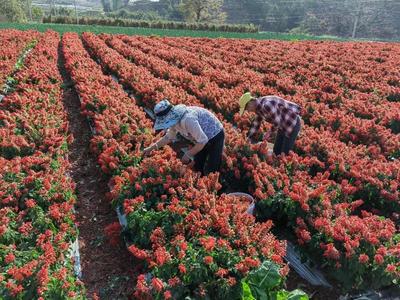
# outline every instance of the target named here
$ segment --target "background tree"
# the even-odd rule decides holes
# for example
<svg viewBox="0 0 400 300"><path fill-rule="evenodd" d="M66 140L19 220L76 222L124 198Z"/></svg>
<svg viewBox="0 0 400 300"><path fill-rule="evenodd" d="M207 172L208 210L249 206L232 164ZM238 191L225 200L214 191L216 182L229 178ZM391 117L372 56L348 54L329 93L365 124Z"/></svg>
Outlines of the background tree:
<svg viewBox="0 0 400 300"><path fill-rule="evenodd" d="M180 6L181 11L186 21L191 22L201 22L222 23L226 18L226 13L222 12L223 0L183 0Z"/></svg>
<svg viewBox="0 0 400 300"><path fill-rule="evenodd" d="M112 10L115 11L123 7L124 6L124 2L121 0L112 0Z"/></svg>
<svg viewBox="0 0 400 300"><path fill-rule="evenodd" d="M111 12L112 11L111 7L111 3L110 0L101 0L102 8L103 6L103 11L107 13L107 12Z"/></svg>
<svg viewBox="0 0 400 300"><path fill-rule="evenodd" d="M325 34L347 37L363 37L400 38L400 0L336 0L332 1L328 0L225 0L223 9L227 12L227 23L252 23L259 26L262 30L269 31L307 33L320 35Z"/></svg>
<svg viewBox="0 0 400 300"><path fill-rule="evenodd" d="M372 0L337 0L329 2L315 0L306 2L305 10L306 14L297 29L313 34L327 34L346 37L374 37L391 38L399 36L400 20L400 1L392 0L382 0L378 1ZM322 25L319 28L318 24Z"/></svg>
<svg viewBox="0 0 400 300"><path fill-rule="evenodd" d="M183 21L183 17L182 13L180 9L182 2L182 0L160 0L160 5L162 8L162 12L161 10L160 15L164 16L164 18L175 21Z"/></svg>
<svg viewBox="0 0 400 300"><path fill-rule="evenodd" d="M283 32L295 27L298 26L304 17L306 8L307 1L298 1L276 0L269 0L271 1L266 1L265 5L266 15L262 21L261 26L266 30L270 31Z"/></svg>
<svg viewBox="0 0 400 300"><path fill-rule="evenodd" d="M27 20L26 14L24 10L24 7L22 2L18 0L0 0L0 15L6 18L7 21L16 22L26 22Z"/></svg>
<svg viewBox="0 0 400 300"><path fill-rule="evenodd" d="M44 14L43 10L40 7L34 6L32 8L32 17L33 21L38 22L40 22L42 19L44 15Z"/></svg>

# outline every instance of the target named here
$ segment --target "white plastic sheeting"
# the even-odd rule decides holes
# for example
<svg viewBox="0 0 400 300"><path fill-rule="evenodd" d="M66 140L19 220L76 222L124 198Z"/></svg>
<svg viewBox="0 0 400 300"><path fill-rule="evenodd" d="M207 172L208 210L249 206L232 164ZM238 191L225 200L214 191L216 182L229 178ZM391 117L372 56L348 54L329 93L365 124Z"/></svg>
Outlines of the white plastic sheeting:
<svg viewBox="0 0 400 300"><path fill-rule="evenodd" d="M332 288L332 287L328 282L323 275L318 269L310 267L309 263L302 263L300 256L291 242L287 241L287 247L285 259L289 264L289 266L293 268L301 277L311 284L317 286L323 286L327 287Z"/></svg>
<svg viewBox="0 0 400 300"><path fill-rule="evenodd" d="M74 272L77 277L80 278L82 277L82 272L80 258L79 246L78 237L71 245L69 250L70 256L71 257L73 258L74 262Z"/></svg>

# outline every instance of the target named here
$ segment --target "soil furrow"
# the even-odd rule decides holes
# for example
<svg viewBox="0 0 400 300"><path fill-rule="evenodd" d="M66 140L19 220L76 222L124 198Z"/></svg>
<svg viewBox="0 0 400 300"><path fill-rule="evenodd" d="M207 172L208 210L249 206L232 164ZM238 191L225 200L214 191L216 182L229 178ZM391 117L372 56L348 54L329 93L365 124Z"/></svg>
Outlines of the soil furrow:
<svg viewBox="0 0 400 300"><path fill-rule="evenodd" d="M108 178L105 178L97 164L95 156L90 153L89 147L92 134L86 117L81 114L80 101L72 82L65 69L60 45L59 51L60 55L59 68L62 75L64 88L63 95L64 106L68 116L69 129L74 139L73 143L69 145L69 160L71 164L70 174L76 184L77 202L76 213L79 231L79 241L82 269L82 280L86 286L88 298L92 298L95 292L101 299L128 299L133 292L134 283L133 278L134 265L131 257L122 241L117 245L111 245L105 235L104 230L108 225L117 221L117 215L106 198Z"/></svg>

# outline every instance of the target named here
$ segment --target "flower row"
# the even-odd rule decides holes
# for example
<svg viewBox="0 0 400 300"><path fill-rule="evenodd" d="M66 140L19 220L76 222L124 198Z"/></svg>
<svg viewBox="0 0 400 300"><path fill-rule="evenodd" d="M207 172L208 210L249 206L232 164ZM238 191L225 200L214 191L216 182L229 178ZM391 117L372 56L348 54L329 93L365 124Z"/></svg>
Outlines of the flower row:
<svg viewBox="0 0 400 300"><path fill-rule="evenodd" d="M400 79L395 66L400 56L400 48L395 44L355 43L308 42L294 43L275 41L238 43L234 41L223 44L210 40L206 43L200 40L188 40L184 42L173 40L168 40L170 45L188 50L195 49L201 56L221 58L229 65L237 65L257 71L266 75L264 83L277 88L279 92L289 97L294 94L293 99L299 101L303 98L313 101L324 102L331 108L331 104L335 104L358 117L372 119L376 122L392 129L393 132L398 133L400 124L399 105L400 93L399 88ZM236 51L232 53L233 46ZM318 56L314 52L318 50Z"/></svg>
<svg viewBox="0 0 400 300"><path fill-rule="evenodd" d="M5 299L79 299L83 298L81 283L76 279L70 249L77 236L73 209L75 201L73 180L66 176L70 164L65 157L68 153L68 124L62 101L62 79L58 70L58 49L59 37L58 33L50 31L43 34L36 45L26 58L24 66L15 74L16 84L15 91L6 96L0 104L0 187L0 298Z"/></svg>
<svg viewBox="0 0 400 300"><path fill-rule="evenodd" d="M0 30L0 39L3 46L0 50L0 88L2 88L6 81L7 77L11 74L14 69L18 59L22 53L24 48L32 41L39 36L39 33L35 31L21 31L11 29L7 30Z"/></svg>
<svg viewBox="0 0 400 300"><path fill-rule="evenodd" d="M312 86L322 89L324 83L330 85L326 78L334 81L338 80L342 84L333 88L344 92L345 89L367 93L377 92L382 95L384 99L391 101L390 96L395 97L399 92L399 79L395 66L400 57L400 47L392 43L344 43L305 41L295 43L278 41L217 41L210 39L175 39L162 39L165 43L178 49L183 49L200 54L208 59L221 59L231 65L245 67L263 74L283 75L290 76L294 71L299 72L293 79L298 84L308 83ZM326 91L332 93L332 89Z"/></svg>

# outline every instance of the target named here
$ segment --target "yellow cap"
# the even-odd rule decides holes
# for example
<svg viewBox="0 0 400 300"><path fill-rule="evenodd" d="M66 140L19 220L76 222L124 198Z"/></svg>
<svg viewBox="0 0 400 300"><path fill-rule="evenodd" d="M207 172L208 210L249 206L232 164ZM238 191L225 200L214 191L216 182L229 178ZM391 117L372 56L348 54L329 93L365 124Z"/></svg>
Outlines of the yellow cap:
<svg viewBox="0 0 400 300"><path fill-rule="evenodd" d="M240 110L239 114L242 115L243 115L245 109L248 102L250 102L253 98L250 92L247 92L241 96L240 101L239 99Z"/></svg>

